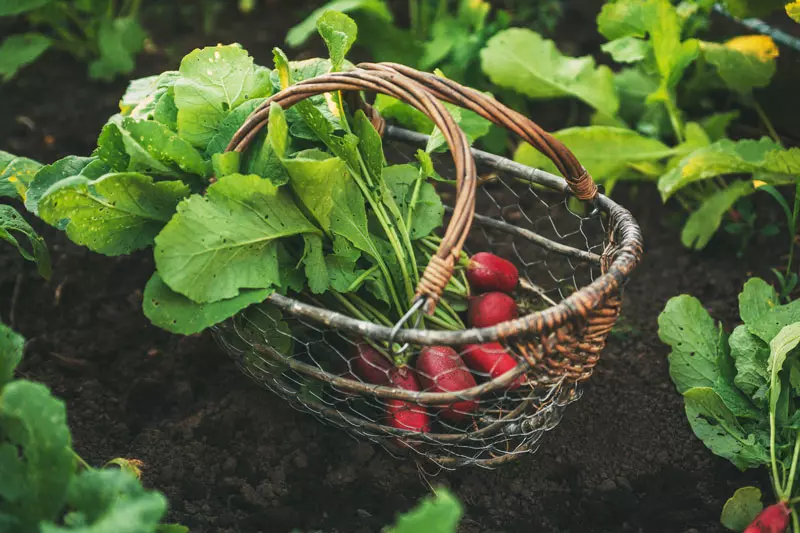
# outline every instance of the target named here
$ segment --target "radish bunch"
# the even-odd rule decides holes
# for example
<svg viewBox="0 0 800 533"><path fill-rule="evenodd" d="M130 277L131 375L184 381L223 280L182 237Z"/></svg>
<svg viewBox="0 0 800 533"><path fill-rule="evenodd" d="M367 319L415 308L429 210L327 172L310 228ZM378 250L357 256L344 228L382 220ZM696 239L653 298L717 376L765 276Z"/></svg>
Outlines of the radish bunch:
<svg viewBox="0 0 800 533"><path fill-rule="evenodd" d="M498 342L462 346L462 356L451 346L425 346L417 356L412 368L409 364L394 365L388 356L369 344L361 343L357 345L350 363L351 372L368 383L398 388L410 391L422 391L434 393L452 393L469 389L477 386L475 374L491 379L499 378L517 367L517 360ZM466 276L474 296L469 299L468 320L471 327L484 328L517 318L518 312L515 300L509 293L515 289L519 280L518 271L512 263L493 254L483 252L473 255L466 269ZM386 401L386 423L394 428L421 433L429 432L432 427L427 407L405 400L390 399ZM459 401L434 407L441 419L449 423L458 423L468 420L478 405L475 399L466 396ZM524 375L507 386L510 391L524 384Z"/></svg>

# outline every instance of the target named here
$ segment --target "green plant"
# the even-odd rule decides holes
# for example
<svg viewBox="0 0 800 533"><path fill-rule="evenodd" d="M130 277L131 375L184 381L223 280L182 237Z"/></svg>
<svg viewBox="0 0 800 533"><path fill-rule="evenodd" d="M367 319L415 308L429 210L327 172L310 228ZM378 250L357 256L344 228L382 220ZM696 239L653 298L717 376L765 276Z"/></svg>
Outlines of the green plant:
<svg viewBox="0 0 800 533"><path fill-rule="evenodd" d="M351 113L338 94L321 95L284 110L274 104L269 110L268 134L261 134L245 154L222 152L240 125L273 91L317 74L345 68L345 55L356 38L356 24L344 14L329 11L316 22L329 48L330 58L291 62L276 48L274 71L254 64L246 51L235 45L197 49L182 60L180 69L132 82L120 103L121 113L111 117L99 135L97 148L91 157L70 156L15 179L16 190L29 210L76 242L105 255L119 255L154 246L156 270L144 291L144 312L155 324L175 333L193 334L230 317L248 306L262 302L273 292L291 293L360 318L390 326L407 313L422 269L439 243L434 231L442 224L444 208L429 178L435 176L429 152L419 150L417 164L386 165L379 136L362 111ZM424 327L456 329L464 326L453 307L465 300L466 285L455 277L436 313L424 319ZM427 151L440 150L445 143L441 133L433 132ZM476 123L477 117L466 113L455 118Z"/></svg>
<svg viewBox="0 0 800 533"><path fill-rule="evenodd" d="M384 533L455 533L457 529L463 511L458 499L445 488L434 489L434 494L425 498L418 503L416 507L407 512L400 515L394 525L384 528Z"/></svg>
<svg viewBox="0 0 800 533"><path fill-rule="evenodd" d="M129 74L133 69L135 56L143 48L146 34L137 20L141 0L125 0L118 4L116 0L11 0L0 3L0 17L15 17L14 24L28 26L32 31L7 37L0 45L0 78L5 81L11 79L20 68L34 61L48 49L62 50L89 64L89 77L96 79L109 80L121 74Z"/></svg>
<svg viewBox="0 0 800 533"><path fill-rule="evenodd" d="M777 186L796 183L800 167L800 148L783 149L777 134L755 98L756 90L769 84L774 74L778 49L768 36L740 36L720 44L696 38L708 25L709 2L684 2L675 7L667 0L617 0L606 3L597 19L599 32L610 40L601 48L625 68L615 72L605 66L596 66L592 57L571 58L560 53L554 43L523 27L506 29L491 37L481 52L482 69L494 86L536 100L564 98L579 100L593 111L590 125L569 127L554 134L573 150L592 175L610 191L619 180L657 182L663 200L676 199L690 214L682 231L682 241L688 248L703 249L737 202L759 189L753 183ZM773 138L734 140L726 138L727 127L740 116L737 110L717 109L710 103L721 100L720 94L737 105L754 109ZM555 170L546 158L524 143L515 150L514 159L525 164ZM729 226L729 231L738 233L747 240L756 233L754 219ZM788 230L794 239L796 217L793 209ZM772 235L775 229L766 227L760 234ZM776 191L775 198L784 198L773 188L762 188L765 192ZM740 14L746 3L737 3Z"/></svg>
<svg viewBox="0 0 800 533"><path fill-rule="evenodd" d="M128 531L132 533L186 533L189 529L176 525L159 525L167 506L165 497L159 493L145 490L138 479L140 462L119 458L111 461L102 469L91 468L72 448L64 403L53 396L47 386L22 379L13 380L13 372L23 357L24 339L0 322L0 472L0 530L18 533L36 532L47 533Z"/></svg>
<svg viewBox="0 0 800 533"><path fill-rule="evenodd" d="M694 432L712 452L729 460L740 469L765 467L769 470L775 501L790 504L794 531L800 531L800 524L794 504L798 501L797 470L800 453L800 354L800 299L782 306L777 292L763 280L754 277L745 284L739 298L739 312L743 322L729 336L720 324L716 324L698 300L688 295L682 295L671 299L659 317L659 338L673 349L669 355L670 376L684 399L687 418ZM760 491L752 487L737 492L723 511L723 524L740 532L761 509Z"/></svg>

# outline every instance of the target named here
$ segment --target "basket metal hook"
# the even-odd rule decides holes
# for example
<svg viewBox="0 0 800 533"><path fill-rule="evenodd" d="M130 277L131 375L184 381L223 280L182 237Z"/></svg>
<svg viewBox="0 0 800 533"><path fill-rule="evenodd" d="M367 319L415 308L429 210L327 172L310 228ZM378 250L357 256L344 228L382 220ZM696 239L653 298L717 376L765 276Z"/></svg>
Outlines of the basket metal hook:
<svg viewBox="0 0 800 533"><path fill-rule="evenodd" d="M389 344L393 355L400 355L409 349L411 343L406 343L398 348L395 348L394 340L396 336L405 324L411 317L415 313L421 309L426 300L426 296L422 295L412 305L409 310L405 313L393 327L390 333ZM419 313L415 321L414 328L418 328L422 320L422 313Z"/></svg>

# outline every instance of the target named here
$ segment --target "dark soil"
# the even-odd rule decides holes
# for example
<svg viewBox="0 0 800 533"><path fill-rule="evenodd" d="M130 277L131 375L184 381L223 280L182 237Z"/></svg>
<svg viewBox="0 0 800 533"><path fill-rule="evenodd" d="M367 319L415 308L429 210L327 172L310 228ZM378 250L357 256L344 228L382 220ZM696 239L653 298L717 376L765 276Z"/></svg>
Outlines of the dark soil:
<svg viewBox="0 0 800 533"><path fill-rule="evenodd" d="M166 493L171 503L169 519L189 526L195 532L268 532L290 530L377 531L429 491L413 463L394 460L377 447L360 442L295 411L242 376L206 334L187 338L174 337L148 324L141 311L142 288L153 269L150 253L112 259L91 253L41 225L54 258L54 278L45 283L5 245L0 247L0 315L29 339L22 376L46 383L67 402L75 449L93 465L121 455L145 462L144 483ZM691 292L730 327L735 323L739 287L753 273L763 273L784 247L781 238L756 245L743 260L736 259L731 243L716 241L703 253L689 253L680 244L673 213L662 207L656 194L624 195L621 199L640 221L646 238L646 257L626 291L624 329L614 335L581 401L569 407L561 424L542 440L538 453L494 471L473 469L441 474L430 482L451 486L467 507L462 532L520 531L588 532L627 531L722 531L718 521L722 505L737 487L766 481L756 473L739 473L731 464L712 455L691 433L667 371L666 348L657 338L656 318L669 296ZM49 57L0 90L0 147L48 162L68 153L88 153L105 118L113 113L125 83L98 84L85 81L83 67L61 57ZM157 36L176 56L162 51L142 58L137 75L176 67L177 58L194 46L220 41L241 41L261 63L268 64L271 46L278 43L294 13L281 17L273 12L269 17L246 19L235 14L211 37L200 36L191 24ZM575 14L585 22L595 15Z"/></svg>

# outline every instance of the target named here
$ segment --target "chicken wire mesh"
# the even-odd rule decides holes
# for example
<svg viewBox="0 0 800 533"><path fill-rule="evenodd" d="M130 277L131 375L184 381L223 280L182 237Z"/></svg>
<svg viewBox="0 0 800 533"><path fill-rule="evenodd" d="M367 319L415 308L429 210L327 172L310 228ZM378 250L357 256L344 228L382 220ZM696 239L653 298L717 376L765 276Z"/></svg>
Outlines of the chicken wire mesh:
<svg viewBox="0 0 800 533"><path fill-rule="evenodd" d="M373 374L391 371L378 364L366 369L358 351L368 343L379 348L381 343L333 328L320 321L292 314L268 301L244 311L214 329L215 339L251 379L288 401L294 407L357 436L378 443L395 455L427 458L444 469L467 465L491 467L536 450L542 435L557 425L566 406L581 397L580 381L589 375L595 360L581 370L582 379L570 378L564 367L582 346L580 330L586 323L571 323L553 332L525 337L503 345L495 343L489 348L510 355L517 367L498 378L497 368L464 371L483 387L479 394L451 394L449 400L422 401L416 394L375 385L389 380L377 378ZM497 157L480 167L475 221L465 248L469 255L484 250L511 260L519 268L520 284L515 296L521 315L552 307L594 280L601 272L601 259L609 244L602 216L592 216L581 204L574 205L562 189L552 189L501 169ZM443 373L433 375L417 370L422 392L454 392L453 376ZM413 148L406 143L388 141L384 144L388 161L398 163L412 161ZM436 189L446 204L455 197L455 187L440 181ZM468 359L474 347L453 345L453 350ZM436 163L441 175L448 174L448 162L443 158ZM411 366L424 346L411 344ZM314 303L302 295L291 297Z"/></svg>

